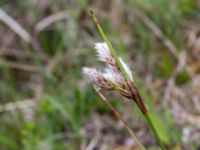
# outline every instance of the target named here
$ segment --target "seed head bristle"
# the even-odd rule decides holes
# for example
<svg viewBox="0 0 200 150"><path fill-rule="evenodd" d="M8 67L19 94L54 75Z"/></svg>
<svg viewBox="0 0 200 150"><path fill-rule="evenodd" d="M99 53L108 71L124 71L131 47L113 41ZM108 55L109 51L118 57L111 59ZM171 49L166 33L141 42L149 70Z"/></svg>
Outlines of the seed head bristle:
<svg viewBox="0 0 200 150"><path fill-rule="evenodd" d="M110 50L108 46L105 42L101 42L103 43L97 43L96 42L95 47L97 54L97 56L99 60L104 62L107 63L108 66L103 72L99 71L95 68L83 67L82 70L83 73L86 77L93 85L94 86L98 88L98 89L113 90L119 91L122 95L129 99L131 98L130 89L128 88L128 84L125 79L120 70L116 61L112 55ZM119 57L119 60L126 72L130 81L133 81L132 73L128 65Z"/></svg>
<svg viewBox="0 0 200 150"><path fill-rule="evenodd" d="M113 85L110 85L109 83L104 77L102 72L96 70L96 68L83 67L82 70L83 73L88 80L94 85L99 88L100 88L104 89L109 90L113 89Z"/></svg>
<svg viewBox="0 0 200 150"><path fill-rule="evenodd" d="M95 47L97 54L98 60L105 62L111 67L116 70L118 70L118 67L116 62L112 55L110 50L108 46L105 42L101 42L103 43L97 43L96 42Z"/></svg>
<svg viewBox="0 0 200 150"><path fill-rule="evenodd" d="M108 67L110 68L106 68L103 74L104 78L109 81L110 81L115 84L121 87L124 83L125 83L123 78L122 75L114 70L112 69L114 68Z"/></svg>
<svg viewBox="0 0 200 150"><path fill-rule="evenodd" d="M95 48L97 52L97 56L99 60L105 62L112 58L108 45L104 42L102 43L97 43L95 44Z"/></svg>
<svg viewBox="0 0 200 150"><path fill-rule="evenodd" d="M83 73L88 80L92 82L97 82L99 77L101 73L96 70L96 68L83 67L82 70Z"/></svg>
<svg viewBox="0 0 200 150"><path fill-rule="evenodd" d="M119 59L120 62L124 68L130 80L133 81L132 72L129 67L123 60L120 56Z"/></svg>

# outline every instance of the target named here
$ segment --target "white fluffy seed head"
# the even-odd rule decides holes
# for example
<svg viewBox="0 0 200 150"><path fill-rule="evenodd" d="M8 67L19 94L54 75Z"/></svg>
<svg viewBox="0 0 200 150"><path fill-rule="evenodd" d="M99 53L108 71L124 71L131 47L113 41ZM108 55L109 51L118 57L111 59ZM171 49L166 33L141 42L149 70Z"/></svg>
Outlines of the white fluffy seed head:
<svg viewBox="0 0 200 150"><path fill-rule="evenodd" d="M94 83L98 82L99 78L99 77L101 74L101 72L97 71L96 68L83 67L82 70L83 73L87 79L93 83Z"/></svg>
<svg viewBox="0 0 200 150"><path fill-rule="evenodd" d="M130 80L133 81L132 72L127 64L123 61L121 57L119 57L119 60L122 65L124 68Z"/></svg>
<svg viewBox="0 0 200 150"><path fill-rule="evenodd" d="M112 57L110 50L108 46L105 42L101 43L97 43L95 44L95 48L97 52L97 56L99 60L105 62L113 58Z"/></svg>
<svg viewBox="0 0 200 150"><path fill-rule="evenodd" d="M92 68L84 67L83 66L82 71L85 76L93 85L94 86L100 90L101 89L111 90L113 89L113 85L109 84L109 82L105 78L102 72L96 70L96 68Z"/></svg>
<svg viewBox="0 0 200 150"><path fill-rule="evenodd" d="M124 80L123 82L123 77L120 75L122 74L120 74L112 69L113 68L106 68L103 74L104 78L109 81L110 81L115 84L119 85L123 84Z"/></svg>

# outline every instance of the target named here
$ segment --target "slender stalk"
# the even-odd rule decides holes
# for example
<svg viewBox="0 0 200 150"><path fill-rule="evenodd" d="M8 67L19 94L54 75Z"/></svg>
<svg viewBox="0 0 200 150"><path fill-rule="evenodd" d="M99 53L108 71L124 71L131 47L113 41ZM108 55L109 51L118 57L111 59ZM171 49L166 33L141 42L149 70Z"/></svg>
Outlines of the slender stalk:
<svg viewBox="0 0 200 150"><path fill-rule="evenodd" d="M153 133L156 138L157 142L160 146L161 150L165 150L164 146L159 136L155 126L152 121L151 116L149 112L148 112L145 114L144 115Z"/></svg>
<svg viewBox="0 0 200 150"><path fill-rule="evenodd" d="M152 121L151 117L148 111L148 110L144 104L144 103L136 87L132 88L128 83L130 83L131 82L129 78L127 73L126 73L125 69L119 60L118 56L117 56L116 52L112 46L106 35L103 30L103 29L98 21L96 17L92 11L90 11L90 12L95 23L104 41L105 41L109 48L111 52L111 53L116 61L122 74L124 77L131 92L132 98L136 103L142 112L146 119L148 124L152 131L156 139L158 144L159 144L161 149L164 150L165 150L164 146L160 138L155 126Z"/></svg>
<svg viewBox="0 0 200 150"><path fill-rule="evenodd" d="M126 82L129 82L129 78L123 66L119 60L118 56L117 56L116 52L112 46L112 44L111 44L103 30L103 29L100 24L93 12L94 11L90 11L90 12L92 16L93 20L95 23L104 41L105 41L109 48L111 52L111 53L119 66L120 71L121 69L122 74L125 78Z"/></svg>
<svg viewBox="0 0 200 150"><path fill-rule="evenodd" d="M124 125L128 131L135 142L137 143L141 150L146 150L146 149L136 136L127 123L120 114L113 106L102 93L95 88L95 86L93 86L95 90L101 98L108 106L118 118Z"/></svg>

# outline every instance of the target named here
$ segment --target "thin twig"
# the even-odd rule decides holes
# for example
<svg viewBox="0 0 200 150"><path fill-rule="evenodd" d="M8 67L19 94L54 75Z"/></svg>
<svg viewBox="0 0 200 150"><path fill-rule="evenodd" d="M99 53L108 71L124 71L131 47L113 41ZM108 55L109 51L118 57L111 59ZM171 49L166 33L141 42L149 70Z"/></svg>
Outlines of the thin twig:
<svg viewBox="0 0 200 150"><path fill-rule="evenodd" d="M135 134L134 134L132 130L127 123L120 114L112 105L102 93L93 85L93 86L95 90L101 98L108 106L119 119L124 125L128 131L131 135L133 139L138 145L141 149L142 150L146 150L146 149L138 139Z"/></svg>
<svg viewBox="0 0 200 150"><path fill-rule="evenodd" d="M18 23L12 18L3 10L0 8L0 20L2 21L8 26L18 35L26 42L29 43L31 42L31 36L23 27L18 24L20 23Z"/></svg>
<svg viewBox="0 0 200 150"><path fill-rule="evenodd" d="M32 37L30 33L29 33L16 21L3 10L0 7L0 20L6 24L8 26L22 39L27 43L31 45L38 54L40 58L43 58L48 59L48 56L44 53L43 53L44 51L40 44L34 37L33 35Z"/></svg>
<svg viewBox="0 0 200 150"><path fill-rule="evenodd" d="M35 29L37 32L40 32L49 26L54 23L68 18L69 15L68 15L67 11L63 11L59 12L55 14L49 16L40 21L40 22L36 24Z"/></svg>

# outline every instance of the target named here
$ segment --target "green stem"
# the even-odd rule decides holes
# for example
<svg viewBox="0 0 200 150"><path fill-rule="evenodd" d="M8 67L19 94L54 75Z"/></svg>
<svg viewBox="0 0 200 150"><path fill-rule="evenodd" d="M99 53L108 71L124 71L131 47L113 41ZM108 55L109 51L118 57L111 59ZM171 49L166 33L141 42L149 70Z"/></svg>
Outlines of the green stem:
<svg viewBox="0 0 200 150"><path fill-rule="evenodd" d="M157 141L157 142L160 146L161 150L165 150L164 146L157 131L155 125L154 125L151 117L149 112L145 113L147 114L144 114L145 117L154 135Z"/></svg>

